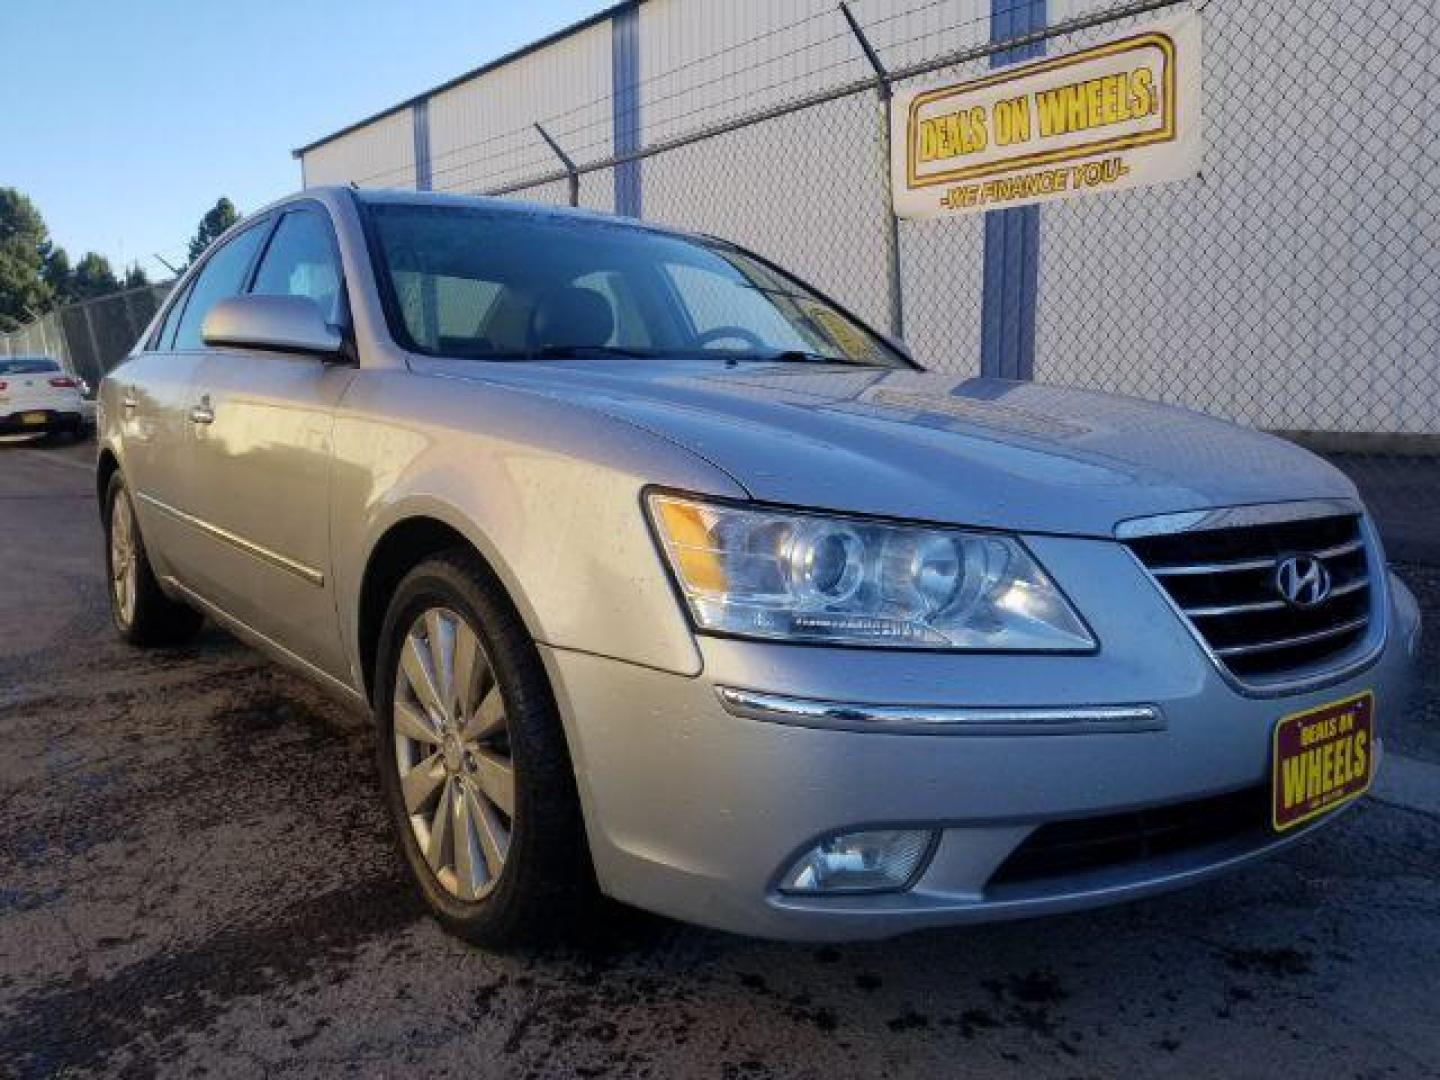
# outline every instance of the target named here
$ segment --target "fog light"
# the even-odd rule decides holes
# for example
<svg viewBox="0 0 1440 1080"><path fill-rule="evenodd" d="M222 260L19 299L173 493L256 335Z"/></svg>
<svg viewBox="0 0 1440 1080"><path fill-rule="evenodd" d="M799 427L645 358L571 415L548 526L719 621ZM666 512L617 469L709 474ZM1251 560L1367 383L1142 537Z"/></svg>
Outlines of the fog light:
<svg viewBox="0 0 1440 1080"><path fill-rule="evenodd" d="M780 888L784 893L820 894L898 891L910 883L930 850L934 834L927 830L885 830L843 834L825 840L798 860L783 878Z"/></svg>

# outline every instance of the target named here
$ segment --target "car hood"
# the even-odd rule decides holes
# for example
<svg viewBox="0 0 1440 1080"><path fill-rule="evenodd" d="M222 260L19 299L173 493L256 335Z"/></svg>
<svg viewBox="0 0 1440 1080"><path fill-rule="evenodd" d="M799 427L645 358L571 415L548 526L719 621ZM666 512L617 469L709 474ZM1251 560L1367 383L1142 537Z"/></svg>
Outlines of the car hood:
<svg viewBox="0 0 1440 1080"><path fill-rule="evenodd" d="M1185 410L1103 393L1029 383L956 377L909 371L793 363L727 365L709 360L642 361L609 359L511 364L443 362L444 373L516 385L595 408L681 445L732 475L756 500L874 515L1036 532L1108 536L1123 519L1185 510L1324 497L1356 498L1354 486L1331 465L1286 441Z"/></svg>

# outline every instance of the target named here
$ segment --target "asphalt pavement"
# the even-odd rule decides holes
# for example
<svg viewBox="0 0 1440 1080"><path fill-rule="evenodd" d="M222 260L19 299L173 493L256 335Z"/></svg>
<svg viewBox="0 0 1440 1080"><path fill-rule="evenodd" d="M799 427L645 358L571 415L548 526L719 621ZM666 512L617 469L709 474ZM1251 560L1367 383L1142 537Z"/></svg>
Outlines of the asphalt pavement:
<svg viewBox="0 0 1440 1080"><path fill-rule="evenodd" d="M375 780L368 724L214 629L189 648L145 654L119 644L108 625L91 467L94 446L0 446L0 1075L623 1077L1440 1077L1440 655L1431 630L1427 706L1386 722L1390 761L1377 791L1321 835L1260 866L1186 892L1095 913L822 948L752 941L617 910L599 919L579 944L540 952L487 954L444 936L417 905L392 853ZM1439 629L1440 568L1405 567Z"/></svg>

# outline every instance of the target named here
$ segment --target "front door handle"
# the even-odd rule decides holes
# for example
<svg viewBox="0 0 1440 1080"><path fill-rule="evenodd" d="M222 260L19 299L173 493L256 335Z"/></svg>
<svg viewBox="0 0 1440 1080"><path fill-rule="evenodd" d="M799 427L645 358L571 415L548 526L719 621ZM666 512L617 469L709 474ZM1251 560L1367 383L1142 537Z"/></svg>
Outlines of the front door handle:
<svg viewBox="0 0 1440 1080"><path fill-rule="evenodd" d="M121 402L122 408L128 412L133 411L138 408L138 401L133 395L126 395Z"/></svg>
<svg viewBox="0 0 1440 1080"><path fill-rule="evenodd" d="M190 409L189 418L192 423L206 425L213 423L215 418L209 395L204 395L197 406Z"/></svg>

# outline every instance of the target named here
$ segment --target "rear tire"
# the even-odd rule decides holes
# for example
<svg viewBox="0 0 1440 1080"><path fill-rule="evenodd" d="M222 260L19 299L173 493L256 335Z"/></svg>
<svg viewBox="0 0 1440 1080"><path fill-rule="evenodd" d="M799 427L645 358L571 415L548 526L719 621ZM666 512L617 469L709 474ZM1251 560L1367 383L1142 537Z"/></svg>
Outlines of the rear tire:
<svg viewBox="0 0 1440 1080"><path fill-rule="evenodd" d="M571 763L554 699L537 649L505 595L471 553L459 548L422 562L401 581L390 603L381 632L374 681L379 765L382 785L400 853L429 908L446 930L477 945L506 946L548 938L572 927L589 894L592 879Z"/></svg>
<svg viewBox="0 0 1440 1080"><path fill-rule="evenodd" d="M156 580L141 537L132 502L122 476L117 472L112 476L108 486L104 517L108 592L112 619L120 636L130 644L141 647L173 646L192 638L202 626L203 618L197 611L164 595Z"/></svg>

